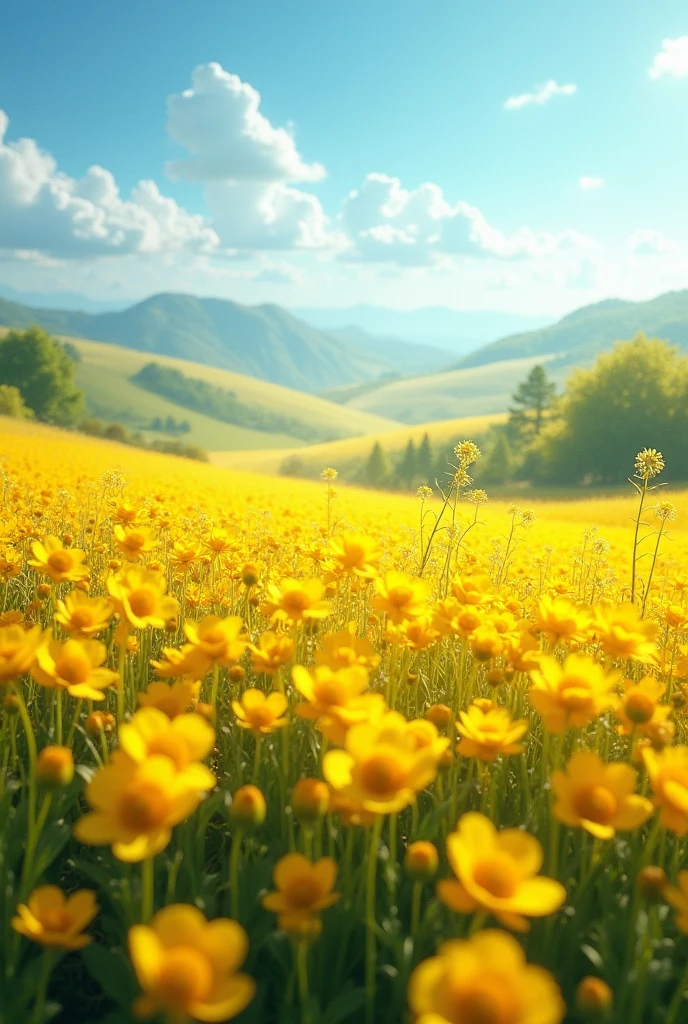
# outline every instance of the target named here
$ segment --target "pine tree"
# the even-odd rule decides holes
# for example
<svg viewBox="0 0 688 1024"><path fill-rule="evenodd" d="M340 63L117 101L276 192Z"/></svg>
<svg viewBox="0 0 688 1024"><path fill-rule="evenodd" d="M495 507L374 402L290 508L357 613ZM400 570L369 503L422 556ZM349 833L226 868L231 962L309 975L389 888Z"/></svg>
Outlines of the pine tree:
<svg viewBox="0 0 688 1024"><path fill-rule="evenodd" d="M517 408L510 408L510 425L520 429L532 426L535 436L539 435L543 424L544 414L552 405L556 392L556 384L548 378L546 371L541 365L536 365L531 370L526 379L520 383L512 397L513 401Z"/></svg>
<svg viewBox="0 0 688 1024"><path fill-rule="evenodd" d="M432 446L427 431L423 436L421 443L418 449L416 458L417 474L422 483L432 486L433 480L433 473L434 463Z"/></svg>
<svg viewBox="0 0 688 1024"><path fill-rule="evenodd" d="M480 470L480 482L497 485L506 483L511 477L513 470L513 458L505 432L500 432L494 445L483 461Z"/></svg>
<svg viewBox="0 0 688 1024"><path fill-rule="evenodd" d="M406 489L412 489L418 472L417 465L417 453L415 443L411 437L407 444L403 454L396 468L395 477L399 484Z"/></svg>
<svg viewBox="0 0 688 1024"><path fill-rule="evenodd" d="M391 470L389 459L379 441L374 444L368 458L364 470L364 480L369 486L378 487L383 487L389 478Z"/></svg>

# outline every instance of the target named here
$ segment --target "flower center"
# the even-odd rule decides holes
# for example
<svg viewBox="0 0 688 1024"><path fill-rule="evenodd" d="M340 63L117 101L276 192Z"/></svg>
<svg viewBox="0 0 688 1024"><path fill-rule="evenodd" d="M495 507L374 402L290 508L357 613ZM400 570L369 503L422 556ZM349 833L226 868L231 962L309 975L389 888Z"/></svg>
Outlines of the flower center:
<svg viewBox="0 0 688 1024"><path fill-rule="evenodd" d="M89 677L91 669L90 662L81 651L74 650L65 652L56 660L56 672L59 677L72 685L78 684L86 682Z"/></svg>
<svg viewBox="0 0 688 1024"><path fill-rule="evenodd" d="M398 792L405 782L405 773L402 767L395 758L385 753L377 753L368 758L361 768L361 780L364 788L375 797L383 798L392 796Z"/></svg>
<svg viewBox="0 0 688 1024"><path fill-rule="evenodd" d="M146 539L144 534L138 531L131 531L126 535L125 542L126 546L132 549L140 549L144 547Z"/></svg>
<svg viewBox="0 0 688 1024"><path fill-rule="evenodd" d="M519 877L515 868L513 859L506 854L497 852L485 857L476 864L473 873L474 881L493 896L500 899L508 898L514 894L518 886Z"/></svg>
<svg viewBox="0 0 688 1024"><path fill-rule="evenodd" d="M148 751L150 755L160 755L165 756L172 760L179 771L183 770L189 764L189 758L184 742L168 731L153 738L149 743Z"/></svg>
<svg viewBox="0 0 688 1024"><path fill-rule="evenodd" d="M346 688L339 683L333 680L327 680L315 683L314 688L314 695L318 703L328 706L344 706L347 702L347 695Z"/></svg>
<svg viewBox="0 0 688 1024"><path fill-rule="evenodd" d="M225 636L220 626L217 625L206 629L200 638L202 642L209 644L219 644L223 642L225 638Z"/></svg>
<svg viewBox="0 0 688 1024"><path fill-rule="evenodd" d="M265 727L271 724L274 720L274 715L270 708L265 705L259 705L258 707L252 708L248 717L254 727Z"/></svg>
<svg viewBox="0 0 688 1024"><path fill-rule="evenodd" d="M41 915L40 920L46 930L53 932L64 932L68 930L72 922L69 914L64 907L56 907L45 910Z"/></svg>
<svg viewBox="0 0 688 1024"><path fill-rule="evenodd" d="M145 618L150 616L154 613L156 606L156 595L151 589L142 588L132 592L129 597L129 604L134 615L138 618Z"/></svg>
<svg viewBox="0 0 688 1024"><path fill-rule="evenodd" d="M283 602L284 608L288 611L297 612L301 612L307 609L310 605L310 601L307 594L302 591L288 591L283 597Z"/></svg>
<svg viewBox="0 0 688 1024"><path fill-rule="evenodd" d="M513 994L505 987L503 978L485 975L448 984L441 1014L454 1024L515 1024L519 1017L518 1009Z"/></svg>
<svg viewBox="0 0 688 1024"><path fill-rule="evenodd" d="M72 567L73 559L70 553L64 550L53 551L48 557L47 563L55 572L63 573L67 571Z"/></svg>
<svg viewBox="0 0 688 1024"><path fill-rule="evenodd" d="M570 710L582 710L588 706L592 698L590 686L587 680L583 678L567 676L559 683L559 693L563 704L567 706Z"/></svg>
<svg viewBox="0 0 688 1024"><path fill-rule="evenodd" d="M169 803L165 794L157 787L149 783L143 783L134 786L122 794L119 810L121 819L126 829L138 834L152 831L164 822L169 810Z"/></svg>
<svg viewBox="0 0 688 1024"><path fill-rule="evenodd" d="M342 560L346 565L353 566L364 562L366 554L366 549L360 544L352 543L347 546Z"/></svg>
<svg viewBox="0 0 688 1024"><path fill-rule="evenodd" d="M649 695L639 690L630 693L625 702L625 710L628 717L634 724L644 724L651 720L655 709L655 703Z"/></svg>
<svg viewBox="0 0 688 1024"><path fill-rule="evenodd" d="M413 592L411 588L404 586L398 586L393 588L389 591L388 598L390 603L397 607L402 607L411 601L413 596Z"/></svg>
<svg viewBox="0 0 688 1024"><path fill-rule="evenodd" d="M576 795L573 802L576 810L581 817L599 824L607 825L614 816L618 808L618 803L613 793L603 785L596 785L584 790Z"/></svg>
<svg viewBox="0 0 688 1024"><path fill-rule="evenodd" d="M285 897L292 906L299 909L304 909L311 906L317 902L321 894L321 889L316 879L307 875L303 875L288 883L284 891Z"/></svg>
<svg viewBox="0 0 688 1024"><path fill-rule="evenodd" d="M191 946L176 946L165 951L163 964L161 965L158 983L163 1002L171 1009L185 1009L192 1004L206 1000L212 991L214 979L212 967L207 957Z"/></svg>
<svg viewBox="0 0 688 1024"><path fill-rule="evenodd" d="M94 617L91 611L85 607L81 607L74 610L71 614L70 619L72 628L79 629L92 625L94 621Z"/></svg>

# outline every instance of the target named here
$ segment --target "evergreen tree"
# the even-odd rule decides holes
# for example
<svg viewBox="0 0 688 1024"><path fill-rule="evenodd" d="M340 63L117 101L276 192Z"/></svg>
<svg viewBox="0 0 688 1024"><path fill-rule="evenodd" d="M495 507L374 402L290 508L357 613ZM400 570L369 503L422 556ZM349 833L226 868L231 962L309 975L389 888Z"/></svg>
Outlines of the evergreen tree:
<svg viewBox="0 0 688 1024"><path fill-rule="evenodd" d="M0 343L0 383L18 388L25 404L41 420L67 426L75 424L83 417L84 401L82 393L76 386L73 363L63 346L38 327L32 327L24 331L11 330Z"/></svg>
<svg viewBox="0 0 688 1024"><path fill-rule="evenodd" d="M487 454L480 467L480 481L489 484L499 485L508 482L513 472L513 458L505 432L500 431L492 448Z"/></svg>
<svg viewBox="0 0 688 1024"><path fill-rule="evenodd" d="M396 468L395 477L399 485L407 489L412 489L418 473L416 447L412 437L407 443L403 454Z"/></svg>
<svg viewBox="0 0 688 1024"><path fill-rule="evenodd" d="M374 487L383 487L389 478L391 470L389 459L379 441L375 442L366 462L364 470L364 480L367 485Z"/></svg>
<svg viewBox="0 0 688 1024"><path fill-rule="evenodd" d="M520 383L512 397L513 402L517 408L510 408L510 425L522 429L532 427L535 435L539 435L543 424L544 414L551 406L556 394L556 384L548 378L546 371L541 365L536 365L531 370L526 379Z"/></svg>
<svg viewBox="0 0 688 1024"><path fill-rule="evenodd" d="M417 474L423 484L433 485L433 470L434 466L432 446L427 431L423 436L422 440L417 452Z"/></svg>

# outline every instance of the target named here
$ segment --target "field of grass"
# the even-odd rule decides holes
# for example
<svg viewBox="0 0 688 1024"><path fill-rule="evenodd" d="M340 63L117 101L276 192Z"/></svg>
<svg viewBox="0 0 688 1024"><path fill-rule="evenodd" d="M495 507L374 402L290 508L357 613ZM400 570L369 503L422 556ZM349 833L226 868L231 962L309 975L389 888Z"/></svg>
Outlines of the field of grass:
<svg viewBox="0 0 688 1024"><path fill-rule="evenodd" d="M482 366L437 373L391 382L357 395L347 402L346 407L391 418L401 422L418 424L434 420L441 420L506 412L517 385L535 364L548 362L550 355L537 358L525 358L499 362ZM561 383L555 372L553 379Z"/></svg>
<svg viewBox="0 0 688 1024"><path fill-rule="evenodd" d="M337 438L368 434L390 429L397 424L378 415L348 409L329 401L247 376L172 357L153 355L109 344L65 337L79 351L81 359L76 368L77 383L83 390L94 415L104 420L121 422L128 427L138 427L156 417L188 420L193 430L182 437L185 442L210 450L236 450L297 447L303 442L286 434L251 430L225 423L186 409L131 383L129 378L146 364L153 361L234 393L241 402L295 418L319 431L323 437ZM143 431L148 438L166 436Z"/></svg>
<svg viewBox="0 0 688 1024"><path fill-rule="evenodd" d="M323 444L309 445L288 450L280 449L257 451L212 451L210 460L217 465L227 468L242 469L261 473L276 474L284 459L291 455L299 455L308 471L319 470L327 466L339 467L354 459L366 459L376 441L380 443L389 456L394 455L402 451L410 438L418 445L426 432L433 445L447 444L467 436L479 437L493 424L506 422L507 414L491 414L432 422L419 425L409 425L362 437L348 438Z"/></svg>

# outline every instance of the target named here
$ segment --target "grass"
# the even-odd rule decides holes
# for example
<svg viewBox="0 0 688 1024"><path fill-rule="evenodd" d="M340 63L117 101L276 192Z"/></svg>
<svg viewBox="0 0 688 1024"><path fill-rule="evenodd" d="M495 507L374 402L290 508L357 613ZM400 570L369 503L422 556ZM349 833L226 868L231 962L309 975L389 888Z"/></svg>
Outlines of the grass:
<svg viewBox="0 0 688 1024"><path fill-rule="evenodd" d="M494 414L482 416L467 417L400 427L377 434L285 450L241 451L212 451L211 459L215 464L228 468L241 469L270 474L278 473L282 461L290 455L298 455L304 462L307 468L318 470L330 465L336 468L353 459L365 459L377 440L389 455L401 452L411 437L418 444L426 432L433 445L447 444L461 436L480 436L489 426L506 421L506 414Z"/></svg>
<svg viewBox="0 0 688 1024"><path fill-rule="evenodd" d="M388 417L401 422L419 424L423 422L506 412L517 385L535 364L546 362L552 356L543 356L503 361L472 368L437 373L391 382L353 397L347 404L346 408Z"/></svg>

